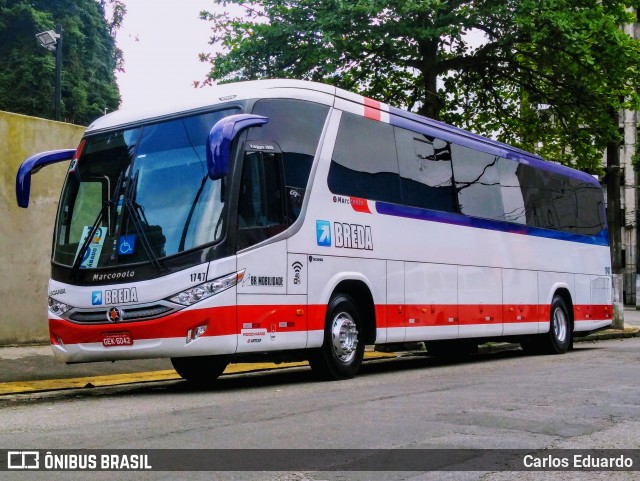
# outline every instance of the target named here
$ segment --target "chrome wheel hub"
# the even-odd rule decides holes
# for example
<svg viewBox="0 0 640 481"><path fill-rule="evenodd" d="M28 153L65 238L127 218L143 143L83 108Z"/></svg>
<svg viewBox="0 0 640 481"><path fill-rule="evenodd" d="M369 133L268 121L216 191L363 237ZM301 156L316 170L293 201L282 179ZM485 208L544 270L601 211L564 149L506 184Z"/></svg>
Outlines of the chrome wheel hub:
<svg viewBox="0 0 640 481"><path fill-rule="evenodd" d="M339 360L344 363L349 363L355 358L358 341L358 332L356 323L350 315L345 312L341 312L333 319L331 332L332 336L332 344L334 352Z"/></svg>
<svg viewBox="0 0 640 481"><path fill-rule="evenodd" d="M561 343L563 343L566 341L568 333L568 324L567 317L564 311L560 307L556 307L553 314L553 327L556 339Z"/></svg>

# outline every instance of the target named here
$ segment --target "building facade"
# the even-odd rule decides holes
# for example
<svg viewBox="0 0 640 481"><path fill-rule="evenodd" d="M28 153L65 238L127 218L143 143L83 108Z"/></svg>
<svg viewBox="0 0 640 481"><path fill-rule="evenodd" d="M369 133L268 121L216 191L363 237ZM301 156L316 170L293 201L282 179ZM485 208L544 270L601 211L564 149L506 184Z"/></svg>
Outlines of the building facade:
<svg viewBox="0 0 640 481"><path fill-rule="evenodd" d="M640 278L638 274L638 222L640 218L639 201L637 193L637 188L640 178L634 167L634 155L637 159L636 150L640 117L638 111L624 110L620 116L620 127L623 139L620 149L621 183L621 204L623 225L621 227L623 274L623 300L625 304L640 306L640 296L635 294L640 291ZM640 23L636 23L625 25L625 32L640 41Z"/></svg>

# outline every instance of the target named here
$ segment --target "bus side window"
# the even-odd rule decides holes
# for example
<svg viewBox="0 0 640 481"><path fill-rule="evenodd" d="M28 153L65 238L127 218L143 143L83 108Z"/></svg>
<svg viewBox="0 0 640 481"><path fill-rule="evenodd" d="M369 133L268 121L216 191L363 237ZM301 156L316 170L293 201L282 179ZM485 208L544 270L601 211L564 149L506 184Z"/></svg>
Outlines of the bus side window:
<svg viewBox="0 0 640 481"><path fill-rule="evenodd" d="M526 217L527 225L557 230L564 232L588 235L595 235L605 229L605 219L604 206L600 190L597 186L589 184L577 179L568 178L553 172L533 168L527 165L519 164L517 168L517 174L526 210Z"/></svg>
<svg viewBox="0 0 640 481"><path fill-rule="evenodd" d="M515 161L500 156L499 163L499 171L501 192L505 215L504 221L521 224L526 224L526 212L525 203L518 173L521 165Z"/></svg>
<svg viewBox="0 0 640 481"><path fill-rule="evenodd" d="M490 154L458 145L452 143L452 155L455 184L460 212L466 215L490 219L505 220L505 213L502 201L502 196L499 172L499 156Z"/></svg>
<svg viewBox="0 0 640 481"><path fill-rule="evenodd" d="M329 109L328 106L306 101L290 99L263 99L256 102L252 113L269 117L269 122L261 127L249 129L247 136L248 140L260 140L278 143L282 153L288 221L289 225L293 224L300 214L314 158Z"/></svg>
<svg viewBox="0 0 640 481"><path fill-rule="evenodd" d="M237 246L240 250L265 240L285 230L287 226L285 211L285 199L281 160L280 155L260 152L248 152L244 158L238 202L237 229Z"/></svg>
<svg viewBox="0 0 640 481"><path fill-rule="evenodd" d="M400 128L395 129L403 203L415 207L451 212L456 212L456 197L453 185L453 177L451 161L451 144L442 140Z"/></svg>
<svg viewBox="0 0 640 481"><path fill-rule="evenodd" d="M333 194L356 197L398 204L402 203L399 171L396 147L393 127L388 124L352 114L347 112L343 112L337 136L327 181L329 189Z"/></svg>

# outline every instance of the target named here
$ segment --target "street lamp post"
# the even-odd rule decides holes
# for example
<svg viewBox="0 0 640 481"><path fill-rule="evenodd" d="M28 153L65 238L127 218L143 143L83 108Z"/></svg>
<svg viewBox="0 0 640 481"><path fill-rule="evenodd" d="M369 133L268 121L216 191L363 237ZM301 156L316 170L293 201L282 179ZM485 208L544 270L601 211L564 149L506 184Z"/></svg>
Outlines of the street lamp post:
<svg viewBox="0 0 640 481"><path fill-rule="evenodd" d="M43 47L50 51L55 52L55 120L61 120L61 75L62 53L62 26L57 24L55 32L51 30L35 34L38 40Z"/></svg>

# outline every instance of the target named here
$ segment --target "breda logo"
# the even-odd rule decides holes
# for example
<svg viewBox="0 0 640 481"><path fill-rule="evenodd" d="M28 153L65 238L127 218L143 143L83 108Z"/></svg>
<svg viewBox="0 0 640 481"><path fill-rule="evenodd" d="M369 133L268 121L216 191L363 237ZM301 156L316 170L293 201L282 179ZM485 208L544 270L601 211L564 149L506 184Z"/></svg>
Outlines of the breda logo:
<svg viewBox="0 0 640 481"><path fill-rule="evenodd" d="M317 245L329 247L334 246L338 248L356 249L363 250L373 250L372 230L372 226L337 222L333 222L333 237L331 230L331 222L322 220L316 220L316 231Z"/></svg>
<svg viewBox="0 0 640 481"><path fill-rule="evenodd" d="M134 302L138 302L137 292L135 287L131 288L125 288L109 290L104 290L104 297L103 301L105 305L114 304L118 304Z"/></svg>
<svg viewBox="0 0 640 481"><path fill-rule="evenodd" d="M370 226L364 226L362 225L334 222L334 237L335 247L366 250L373 250L372 234Z"/></svg>

